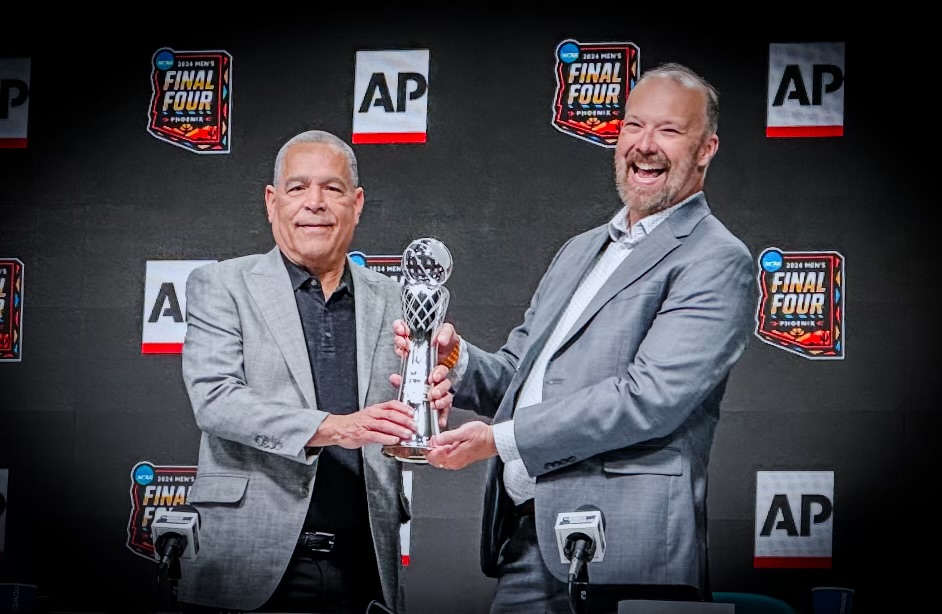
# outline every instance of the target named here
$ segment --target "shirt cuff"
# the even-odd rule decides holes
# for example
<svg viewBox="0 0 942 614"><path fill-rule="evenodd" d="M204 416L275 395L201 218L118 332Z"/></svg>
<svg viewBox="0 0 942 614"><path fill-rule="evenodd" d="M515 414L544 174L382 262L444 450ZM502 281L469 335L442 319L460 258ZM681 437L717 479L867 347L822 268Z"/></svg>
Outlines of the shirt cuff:
<svg viewBox="0 0 942 614"><path fill-rule="evenodd" d="M501 460L505 463L522 458L516 444L513 427L514 422L511 420L492 425L492 430L494 437L496 447Z"/></svg>

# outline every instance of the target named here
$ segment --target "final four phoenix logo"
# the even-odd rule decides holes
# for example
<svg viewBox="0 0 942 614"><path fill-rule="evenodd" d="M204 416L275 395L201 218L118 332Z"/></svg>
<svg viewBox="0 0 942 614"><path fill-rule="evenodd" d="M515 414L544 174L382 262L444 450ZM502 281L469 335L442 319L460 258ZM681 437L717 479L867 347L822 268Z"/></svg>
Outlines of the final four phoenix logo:
<svg viewBox="0 0 942 614"><path fill-rule="evenodd" d="M24 266L21 260L14 258L0 258L0 362L18 362L22 360L23 287L23 276Z"/></svg>
<svg viewBox="0 0 942 614"><path fill-rule="evenodd" d="M151 75L152 94L149 118L148 132L158 139L199 154L228 154L231 146L231 93L232 59L230 54L224 51L177 51L163 47L154 54Z"/></svg>
<svg viewBox="0 0 942 614"><path fill-rule="evenodd" d="M564 133L605 148L614 148L624 119L624 112L628 95L637 80L640 63L640 48L631 42L597 43L582 43L568 38L556 47L556 76L557 86L553 109L553 126Z"/></svg>
<svg viewBox="0 0 942 614"><path fill-rule="evenodd" d="M759 257L759 284L761 294L756 316L756 335L765 343L809 359L823 360L844 358L845 345L844 296L845 273L843 256L836 252L784 252L776 248L766 248Z"/></svg>
<svg viewBox="0 0 942 614"><path fill-rule="evenodd" d="M154 546L150 533L151 522L160 514L173 507L187 504L190 489L195 480L197 466L166 466L156 465L148 461L140 461L132 468L130 493L131 509L127 530L128 538L126 545L132 552L146 559L154 560Z"/></svg>

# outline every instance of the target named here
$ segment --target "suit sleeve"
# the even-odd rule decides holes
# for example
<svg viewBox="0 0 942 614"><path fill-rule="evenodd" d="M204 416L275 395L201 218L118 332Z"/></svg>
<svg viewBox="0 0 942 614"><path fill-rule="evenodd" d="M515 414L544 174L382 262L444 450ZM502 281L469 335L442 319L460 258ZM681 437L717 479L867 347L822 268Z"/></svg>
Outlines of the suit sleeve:
<svg viewBox="0 0 942 614"><path fill-rule="evenodd" d="M186 285L187 330L182 355L182 373L197 424L204 433L308 464L314 460L304 448L327 413L274 398L263 390L254 388L247 383L245 361L246 341L240 311L248 308L243 304L239 304L224 281L225 277L211 264L192 270ZM259 358L275 362L278 355Z"/></svg>
<svg viewBox="0 0 942 614"><path fill-rule="evenodd" d="M539 308L543 296L547 288L555 283L551 275L554 265L574 239L570 237L557 252L532 297L522 323L515 327L509 334L503 346L494 353L490 353L466 341L469 355L468 365L455 392L453 406L472 410L477 414L493 418L500 407L506 392L517 372L518 366L528 348L533 317Z"/></svg>
<svg viewBox="0 0 942 614"><path fill-rule="evenodd" d="M682 426L713 395L721 398L729 372L746 348L756 295L753 261L747 249L737 241L714 246L708 257L698 258L668 275L665 297L625 371L593 379L593 372L604 373L605 365L592 368L592 362L604 360L596 348L574 345L568 350L579 363L579 370L587 373L588 385L517 411L513 418L517 445L530 475L537 476L598 454L669 435Z"/></svg>

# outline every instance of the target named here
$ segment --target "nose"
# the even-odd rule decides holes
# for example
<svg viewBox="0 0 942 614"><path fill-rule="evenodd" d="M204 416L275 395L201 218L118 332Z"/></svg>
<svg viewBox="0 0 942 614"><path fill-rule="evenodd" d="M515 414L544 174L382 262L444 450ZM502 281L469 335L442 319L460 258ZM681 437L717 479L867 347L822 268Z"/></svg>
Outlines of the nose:
<svg viewBox="0 0 942 614"><path fill-rule="evenodd" d="M657 147L654 130L650 129L645 129L640 134L636 144L636 148L643 153L653 153L657 151Z"/></svg>
<svg viewBox="0 0 942 614"><path fill-rule="evenodd" d="M325 207L324 191L319 187L315 186L308 190L304 202L304 206L309 209L316 211Z"/></svg>

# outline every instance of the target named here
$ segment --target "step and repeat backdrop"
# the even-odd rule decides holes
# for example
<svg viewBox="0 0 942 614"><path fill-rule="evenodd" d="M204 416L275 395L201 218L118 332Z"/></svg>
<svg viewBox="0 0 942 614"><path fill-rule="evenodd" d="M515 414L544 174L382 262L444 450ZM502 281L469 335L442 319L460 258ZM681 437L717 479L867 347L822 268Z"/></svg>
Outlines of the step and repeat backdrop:
<svg viewBox="0 0 942 614"><path fill-rule="evenodd" d="M437 237L450 248L454 262L447 319L476 344L494 351L521 318L555 250L571 235L603 223L621 206L614 187L612 156L627 96L643 71L667 60L687 64L711 80L720 92L720 148L707 176L706 193L713 211L754 252L756 280L754 335L729 384L713 449L708 498L711 573L714 590L772 595L810 613L812 587L851 587L855 612L907 611L929 580L935 530L929 520L933 439L940 427L931 397L928 236L932 203L918 198L932 174L932 157L915 149L917 139L932 149L935 108L915 77L913 43L892 24L795 16L728 36L707 29L710 18L680 26L619 11L594 17L582 6L580 16L557 14L363 17L231 27L218 15L153 15L139 27L93 27L59 35L26 31L0 42L0 582L18 585L48 611L160 611L174 609L158 586L150 525L161 512L185 503L195 475L199 435L182 382L180 354L186 329L185 281L193 268L273 247L263 197L280 144L299 131L329 129L354 145L367 199L350 254L354 262L402 281L401 252L415 237ZM449 473L409 464L403 467L414 516L400 531L409 612L486 612L496 584L481 574L478 559L484 467ZM475 417L467 408L454 409L452 427Z"/></svg>

